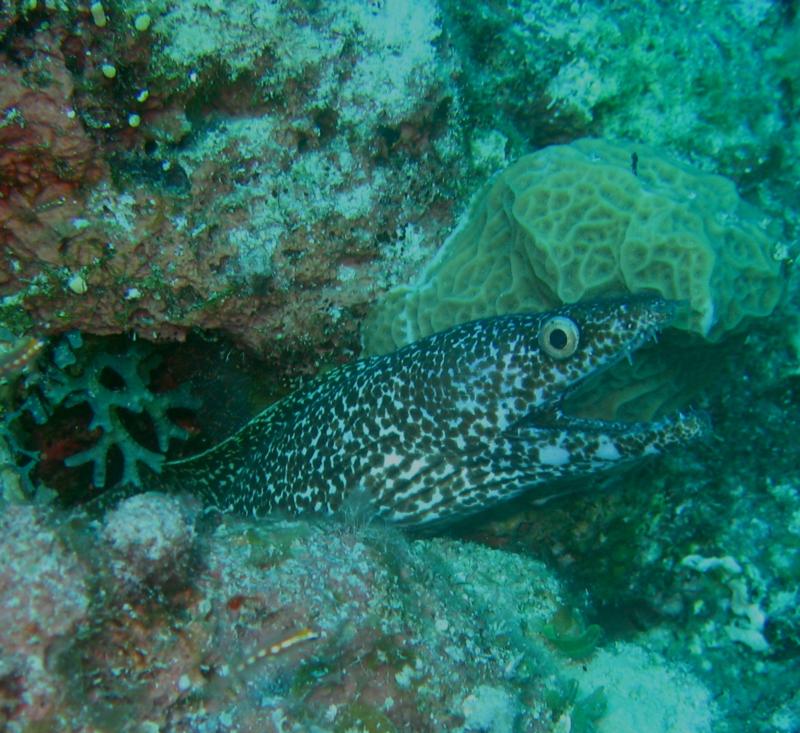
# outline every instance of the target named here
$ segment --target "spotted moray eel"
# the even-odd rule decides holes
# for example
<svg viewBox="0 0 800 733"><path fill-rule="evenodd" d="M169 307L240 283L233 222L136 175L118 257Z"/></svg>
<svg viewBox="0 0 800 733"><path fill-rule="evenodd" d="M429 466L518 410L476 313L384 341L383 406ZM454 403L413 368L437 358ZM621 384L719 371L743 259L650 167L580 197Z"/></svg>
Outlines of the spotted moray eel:
<svg viewBox="0 0 800 733"><path fill-rule="evenodd" d="M309 386L271 405L228 439L195 457L166 463L163 477L170 489L187 490L220 510L261 516L274 512L329 514L352 502L368 507L370 514L400 525L420 527L461 519L525 493L538 502L563 492L560 479L594 476L690 440L703 431L702 420L689 415L646 424L588 420L568 416L560 409L563 398L579 381L629 355L672 319L673 305L656 297L567 306L549 313L507 315L470 322L433 335L388 355L360 360L327 373Z"/></svg>

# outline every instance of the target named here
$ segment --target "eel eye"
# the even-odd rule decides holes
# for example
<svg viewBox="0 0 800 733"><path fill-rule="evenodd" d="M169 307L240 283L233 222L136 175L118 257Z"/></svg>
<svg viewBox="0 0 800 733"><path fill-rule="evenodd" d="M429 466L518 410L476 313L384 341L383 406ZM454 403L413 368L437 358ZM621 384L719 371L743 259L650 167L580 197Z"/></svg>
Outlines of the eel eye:
<svg viewBox="0 0 800 733"><path fill-rule="evenodd" d="M539 344L548 355L556 359L562 359L572 356L578 348L580 334L578 326L573 320L563 316L554 316L544 322L539 332Z"/></svg>

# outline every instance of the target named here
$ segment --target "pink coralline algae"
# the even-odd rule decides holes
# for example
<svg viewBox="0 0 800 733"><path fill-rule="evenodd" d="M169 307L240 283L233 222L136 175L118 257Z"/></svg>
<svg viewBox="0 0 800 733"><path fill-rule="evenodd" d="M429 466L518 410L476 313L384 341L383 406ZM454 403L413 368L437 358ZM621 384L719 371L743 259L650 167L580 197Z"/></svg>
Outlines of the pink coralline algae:
<svg viewBox="0 0 800 733"><path fill-rule="evenodd" d="M18 283L34 276L44 268L64 265L64 259L60 250L62 239L71 229L69 221L83 210L82 188L100 179L107 171L95 145L70 106L74 87L56 38L43 32L36 36L37 51L21 66L10 59L7 53L0 52L0 204L0 242L4 250L0 263L0 284L5 292L18 288Z"/></svg>
<svg viewBox="0 0 800 733"><path fill-rule="evenodd" d="M86 569L40 512L29 506L5 506L0 514L0 634L0 728L11 719L30 722L54 719L62 702L63 680L49 663L86 619L90 603Z"/></svg>

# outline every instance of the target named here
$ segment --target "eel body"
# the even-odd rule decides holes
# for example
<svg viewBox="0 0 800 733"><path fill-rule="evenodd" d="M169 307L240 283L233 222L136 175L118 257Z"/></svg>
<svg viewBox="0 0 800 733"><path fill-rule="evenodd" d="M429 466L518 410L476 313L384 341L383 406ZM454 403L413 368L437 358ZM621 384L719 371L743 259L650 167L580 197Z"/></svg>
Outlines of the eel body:
<svg viewBox="0 0 800 733"><path fill-rule="evenodd" d="M647 423L628 423L577 419L563 414L561 400L579 381L631 354L673 318L673 304L654 297L568 306L548 313L507 315L475 321L440 332L388 355L359 360L327 373L306 388L275 402L228 439L199 455L165 464L163 479L169 489L198 494L208 506L259 517L275 511L327 514L353 502L386 521L417 527L460 519L525 493L542 501L564 492L557 484L560 479L591 476L657 454L670 445L690 440L703 430L702 421L692 416Z"/></svg>

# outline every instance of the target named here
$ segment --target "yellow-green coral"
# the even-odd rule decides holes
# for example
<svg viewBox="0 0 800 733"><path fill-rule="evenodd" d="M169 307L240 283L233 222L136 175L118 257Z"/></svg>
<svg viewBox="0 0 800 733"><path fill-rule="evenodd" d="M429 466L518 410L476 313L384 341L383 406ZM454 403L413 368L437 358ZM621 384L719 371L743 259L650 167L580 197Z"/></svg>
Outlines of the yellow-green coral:
<svg viewBox="0 0 800 733"><path fill-rule="evenodd" d="M779 301L783 286L779 263L771 255L774 246L760 214L740 199L731 180L696 171L643 145L621 144L585 138L568 145L553 146L524 157L502 172L479 193L466 220L413 285L394 290L367 320L364 335L366 353L383 353L454 324L475 318L524 310L539 311L593 297L648 292L687 302L675 325L714 341L738 326L745 317L769 315Z"/></svg>

